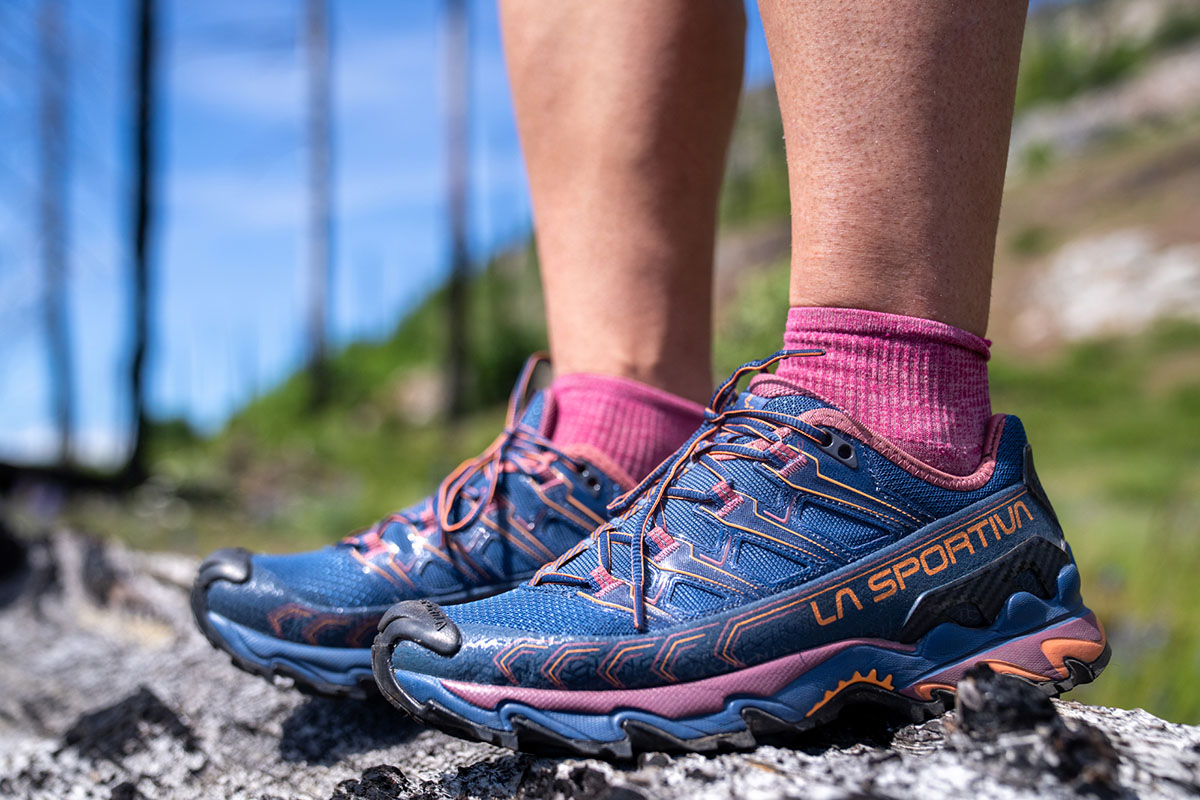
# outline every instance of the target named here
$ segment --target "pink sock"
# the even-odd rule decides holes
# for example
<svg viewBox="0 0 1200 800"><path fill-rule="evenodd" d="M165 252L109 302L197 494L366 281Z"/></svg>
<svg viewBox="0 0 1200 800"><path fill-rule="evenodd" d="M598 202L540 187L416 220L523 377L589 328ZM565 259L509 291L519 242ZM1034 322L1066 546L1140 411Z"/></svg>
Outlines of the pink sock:
<svg viewBox="0 0 1200 800"><path fill-rule="evenodd" d="M885 313L843 308L791 307L783 340L788 349L823 348L826 355L782 361L777 374L837 406L914 457L944 472L962 476L975 471L981 460L985 430L991 414L987 366L990 342L966 331L937 321Z"/></svg>
<svg viewBox="0 0 1200 800"><path fill-rule="evenodd" d="M703 406L631 379L593 374L576 373L557 377L549 388L551 417L544 426L551 431L551 440L563 449L597 450L636 482L646 475L685 441L700 426L703 416ZM607 464L595 463L603 470Z"/></svg>

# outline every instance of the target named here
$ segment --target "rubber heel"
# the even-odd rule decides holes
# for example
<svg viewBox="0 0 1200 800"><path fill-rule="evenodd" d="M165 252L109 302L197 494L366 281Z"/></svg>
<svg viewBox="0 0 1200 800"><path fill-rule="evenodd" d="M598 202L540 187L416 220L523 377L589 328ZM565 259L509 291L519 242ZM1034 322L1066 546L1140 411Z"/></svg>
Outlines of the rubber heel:
<svg viewBox="0 0 1200 800"><path fill-rule="evenodd" d="M954 692L956 684L967 670L979 663L985 663L997 673L1013 675L1029 682L1055 696L1096 678L1107 664L1111 653L1102 625L1091 611L1083 615L1050 625L1006 642L989 650L972 655L922 678L902 689L901 693L916 699L929 701L936 692Z"/></svg>

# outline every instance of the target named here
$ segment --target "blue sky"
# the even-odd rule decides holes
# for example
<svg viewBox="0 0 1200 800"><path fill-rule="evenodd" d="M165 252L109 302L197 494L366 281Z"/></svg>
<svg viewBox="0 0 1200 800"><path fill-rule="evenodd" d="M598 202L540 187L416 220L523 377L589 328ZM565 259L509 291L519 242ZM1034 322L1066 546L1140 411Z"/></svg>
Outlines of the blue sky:
<svg viewBox="0 0 1200 800"><path fill-rule="evenodd" d="M163 0L160 216L154 243L156 285L150 377L150 409L156 417L182 416L212 431L250 397L280 381L302 361L305 284L304 58L299 37L303 4L289 0L223 0L203 3ZM444 215L440 75L442 37L440 1L334 3L335 280L332 331L337 342L383 337L445 275L448 249ZM121 380L127 360L126 234L129 180L128 101L131 5L128 0L66 0L72 61L70 115L70 298L79 456L99 464L121 458L128 433L126 396ZM0 6L0 116L6 147L0 157L0 459L35 461L51 456L54 440L38 310L40 275L36 234L36 0L20 0ZM524 236L530 228L529 200L512 114L493 0L472 3L471 247L477 259ZM747 83L768 81L770 66L757 14L751 6Z"/></svg>

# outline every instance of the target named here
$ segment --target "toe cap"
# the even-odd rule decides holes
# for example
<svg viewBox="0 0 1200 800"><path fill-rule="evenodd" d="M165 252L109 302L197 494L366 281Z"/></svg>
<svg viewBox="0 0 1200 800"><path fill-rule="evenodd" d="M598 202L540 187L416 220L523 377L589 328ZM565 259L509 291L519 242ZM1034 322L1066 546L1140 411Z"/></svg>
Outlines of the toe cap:
<svg viewBox="0 0 1200 800"><path fill-rule="evenodd" d="M223 580L235 583L245 583L251 577L251 552L243 548L223 548L212 553L201 563L196 580L196 586L201 589L207 589L215 580Z"/></svg>
<svg viewBox="0 0 1200 800"><path fill-rule="evenodd" d="M380 632L379 639L385 644L394 645L404 641L414 642L442 656L449 657L457 653L461 647L462 639L458 626L450 620L440 606L427 599L401 602L391 607L381 619L378 628Z"/></svg>

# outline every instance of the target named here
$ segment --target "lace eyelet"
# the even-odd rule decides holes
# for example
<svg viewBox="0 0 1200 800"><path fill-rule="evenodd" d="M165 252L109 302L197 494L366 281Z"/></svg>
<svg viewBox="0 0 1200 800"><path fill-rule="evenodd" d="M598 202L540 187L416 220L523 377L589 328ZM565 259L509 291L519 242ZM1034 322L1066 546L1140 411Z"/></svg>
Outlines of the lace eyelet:
<svg viewBox="0 0 1200 800"><path fill-rule="evenodd" d="M594 496L598 497L603 487L601 482L590 470L587 466L581 466L578 471L579 475L584 481L588 489Z"/></svg>
<svg viewBox="0 0 1200 800"><path fill-rule="evenodd" d="M845 439L828 431L824 432L828 442L824 444L818 444L819 449L829 454L845 465L853 469L858 469L858 461L856 452L853 446Z"/></svg>

